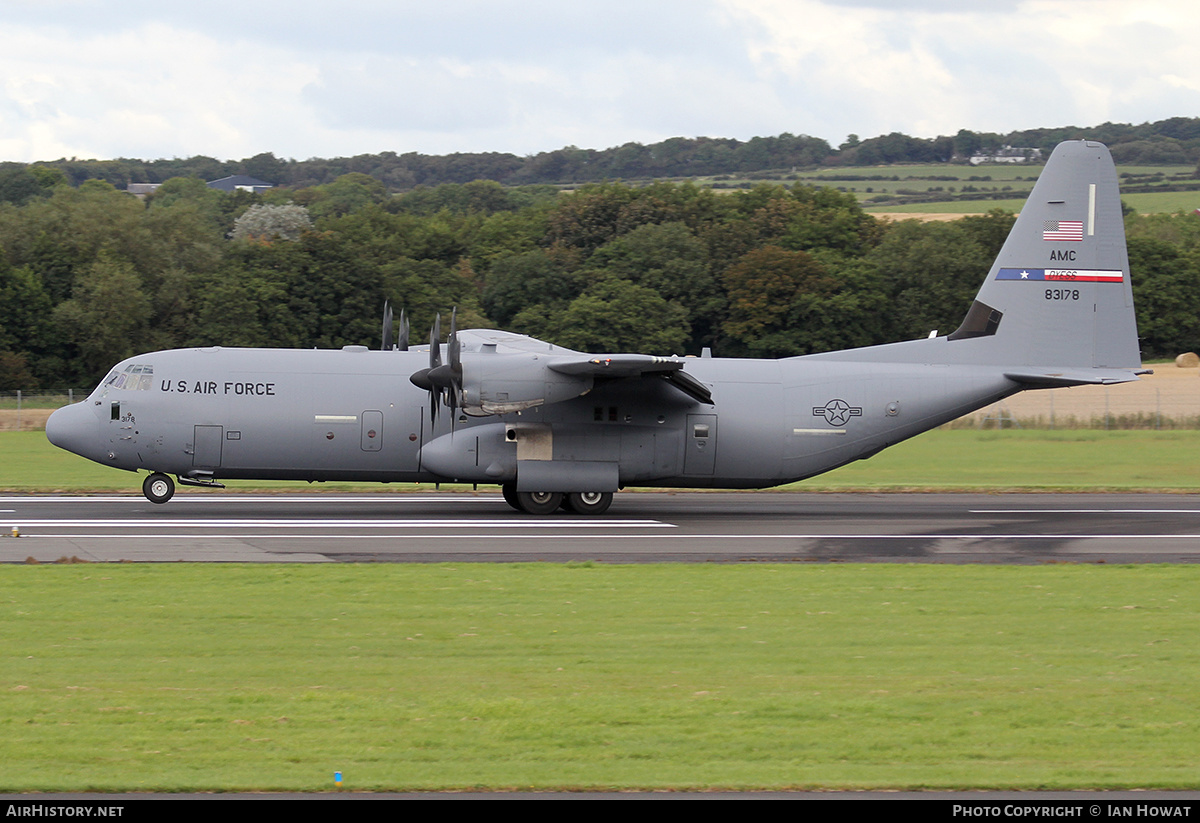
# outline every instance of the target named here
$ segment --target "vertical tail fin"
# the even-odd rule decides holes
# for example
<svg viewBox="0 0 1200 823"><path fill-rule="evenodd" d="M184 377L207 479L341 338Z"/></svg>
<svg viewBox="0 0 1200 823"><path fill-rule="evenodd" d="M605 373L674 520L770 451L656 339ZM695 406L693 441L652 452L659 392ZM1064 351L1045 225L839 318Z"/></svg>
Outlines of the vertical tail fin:
<svg viewBox="0 0 1200 823"><path fill-rule="evenodd" d="M1141 366L1116 169L1106 146L1090 141L1073 141L1060 144L1049 159L962 326L949 337L952 362L1028 367L1031 374L1041 369L1136 369Z"/></svg>

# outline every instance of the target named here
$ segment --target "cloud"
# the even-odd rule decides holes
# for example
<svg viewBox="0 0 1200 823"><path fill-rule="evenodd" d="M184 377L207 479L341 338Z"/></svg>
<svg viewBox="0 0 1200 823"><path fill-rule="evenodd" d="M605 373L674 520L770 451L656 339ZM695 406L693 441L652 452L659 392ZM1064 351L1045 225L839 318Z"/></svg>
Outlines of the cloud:
<svg viewBox="0 0 1200 823"><path fill-rule="evenodd" d="M1187 39L1200 23L1200 7L1164 0L1017 0L977 5L939 0L600 0L585 5L538 0L452 0L439 4L402 0L345 0L334 7L311 0L211 0L202 4L128 0L119 16L101 0L33 0L3 4L0 18L0 158L26 161L64 156L249 156L266 150L285 157L332 156L381 151L508 151L523 155L571 144L596 148L682 136L750 137L788 132L813 134L835 143L851 131L863 136L899 131L924 137L967 129L1003 131L1027 127L1159 119L1192 114L1200 107L1200 66Z"/></svg>
<svg viewBox="0 0 1200 823"><path fill-rule="evenodd" d="M7 47L0 51L0 73L7 112L0 144L6 158L49 159L59 156L102 157L129 156L155 157L172 154L209 153L214 145L248 150L271 139L268 114L271 100L284 102L274 107L277 115L316 71L287 54L247 48L235 41L223 43L195 33L155 23L141 28L77 37L66 48L60 39L44 31L6 32Z"/></svg>
<svg viewBox="0 0 1200 823"><path fill-rule="evenodd" d="M1195 100L1174 93L1200 72L1186 38L1200 22L1200 9L1171 2L1032 0L1011 4L1013 13L977 12L974 7L916 0L896 6L873 2L798 0L725 0L729 14L753 30L749 48L765 82L790 91L794 99L824 112L837 112L836 119L864 135L899 131L930 136L963 128L1004 131L1027 127L1160 118L1196 111ZM1167 76L1184 80L1173 87Z"/></svg>

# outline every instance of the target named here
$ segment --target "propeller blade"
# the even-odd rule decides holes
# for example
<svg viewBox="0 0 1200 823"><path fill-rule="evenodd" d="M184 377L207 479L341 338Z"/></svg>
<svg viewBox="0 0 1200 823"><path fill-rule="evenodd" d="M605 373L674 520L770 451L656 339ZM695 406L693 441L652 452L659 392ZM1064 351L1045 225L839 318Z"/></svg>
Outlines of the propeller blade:
<svg viewBox="0 0 1200 823"><path fill-rule="evenodd" d="M463 373L461 359L461 344L457 335L456 312L456 306L452 312L450 338L448 342L449 379L448 396L449 400L448 404L453 412L461 405L461 397L463 381Z"/></svg>
<svg viewBox="0 0 1200 823"><path fill-rule="evenodd" d="M402 351L408 351L409 347L409 322L404 309L402 308L399 321L399 341L396 349Z"/></svg>
<svg viewBox="0 0 1200 823"><path fill-rule="evenodd" d="M382 332L382 341L381 350L388 351L392 349L393 314L389 301L385 299Z"/></svg>
<svg viewBox="0 0 1200 823"><path fill-rule="evenodd" d="M442 365L440 336L440 313L437 313L430 334L430 347L429 360L430 364L427 378L430 382L430 401L431 423L436 423L440 392L436 387L432 373Z"/></svg>
<svg viewBox="0 0 1200 823"><path fill-rule="evenodd" d="M430 332L430 342L429 361L431 370L436 368L442 365L440 337L440 312L435 317L434 323Z"/></svg>

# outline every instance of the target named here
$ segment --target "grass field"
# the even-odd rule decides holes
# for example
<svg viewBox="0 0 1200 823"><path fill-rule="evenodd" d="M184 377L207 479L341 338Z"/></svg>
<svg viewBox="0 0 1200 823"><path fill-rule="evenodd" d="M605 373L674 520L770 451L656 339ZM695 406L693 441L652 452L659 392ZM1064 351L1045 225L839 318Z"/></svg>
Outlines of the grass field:
<svg viewBox="0 0 1200 823"><path fill-rule="evenodd" d="M865 208L873 213L911 213L962 214L984 213L996 207L1018 213L1043 166L1001 165L970 166L939 164L917 164L873 167L820 169L799 174L796 179L800 182L816 185L832 185L855 194ZM1144 214L1190 211L1200 207L1200 192L1194 191L1126 193L1121 196L1126 204ZM1123 188L1150 185L1195 184L1190 166L1118 166ZM980 198L927 203L915 202L874 206L872 200L886 196L919 200L925 195L940 193L966 196L965 186L995 195L1000 193L1005 199ZM885 179L837 180L845 176L877 177Z"/></svg>
<svg viewBox="0 0 1200 823"><path fill-rule="evenodd" d="M804 565L394 565L264 566L154 565L0 567L0 640L5 698L0 707L0 790L330 790L339 770L348 789L547 788L1197 788L1196 752L1200 750L1200 658L1193 652L1200 567Z"/></svg>
<svg viewBox="0 0 1200 823"><path fill-rule="evenodd" d="M957 215L984 214L993 209L1001 209L1018 214L1024 206L1025 198L1015 199L985 200L959 200L947 202L913 203L891 206L875 206L863 202L864 211L874 214L952 214ZM1122 195L1122 202L1141 214L1171 214L1181 211L1190 212L1200 207L1200 192L1164 192Z"/></svg>
<svg viewBox="0 0 1200 823"><path fill-rule="evenodd" d="M861 490L1038 490L1061 491L1110 490L1139 491L1200 490L1200 431L1001 430L945 429L926 433L869 459L791 486L797 490L834 491ZM42 432L0 432L0 490L13 492L102 491L139 492L142 475L108 468L50 446ZM302 491L355 489L391 493L422 488L414 484L372 484L229 481L230 490L269 489ZM195 489L180 489L180 494L221 493Z"/></svg>
<svg viewBox="0 0 1200 823"><path fill-rule="evenodd" d="M274 564L87 564L0 566L0 761L0 791L332 790L335 770L349 790L623 788L1197 788L1195 753L1200 750L1200 658L1193 653L1200 567L1056 565L1042 567L813 564L631 565L465 564ZM803 489L1183 489L1200 488L1200 431L937 431L796 487ZM140 477L99 466L49 446L41 432L0 432L0 488L17 491L138 489Z"/></svg>
<svg viewBox="0 0 1200 823"><path fill-rule="evenodd" d="M892 206L873 206L864 204L864 209L871 214L880 215L899 214L904 215L951 214L960 216L970 214L984 214L993 209L1003 209L1017 214L1024 207L1025 198L1006 200L966 201L923 203L914 203Z"/></svg>

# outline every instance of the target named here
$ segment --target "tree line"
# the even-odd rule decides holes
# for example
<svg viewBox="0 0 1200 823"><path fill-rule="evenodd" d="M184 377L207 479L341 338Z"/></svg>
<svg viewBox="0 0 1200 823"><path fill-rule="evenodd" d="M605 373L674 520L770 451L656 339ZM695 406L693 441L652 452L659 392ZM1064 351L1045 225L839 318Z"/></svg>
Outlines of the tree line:
<svg viewBox="0 0 1200 823"><path fill-rule="evenodd" d="M379 347L383 300L407 309L418 341L438 313L457 307L461 326L503 327L583 350L695 355L708 346L718 356L776 357L873 344L955 329L1015 220L1003 210L946 223L885 222L864 213L853 196L826 187L763 185L722 195L691 183L588 184L571 193L544 186L504 187L493 181L445 184L394 196L375 178L354 172L327 184L257 195L219 192L196 178L172 178L144 202L96 179L75 187L47 177L40 192L22 204L0 204L0 390L93 386L113 363L134 353L186 346ZM1200 288L1200 216L1130 216L1128 224L1138 318L1145 356L1167 356L1200 347L1200 316L1191 305Z"/></svg>
<svg viewBox="0 0 1200 823"><path fill-rule="evenodd" d="M20 204L35 196L50 176L77 186L90 179L102 180L122 189L132 182L158 183L176 177L197 177L208 181L242 173L282 187L301 188L330 184L349 173L371 176L391 192L485 179L511 186L745 174L821 166L870 166L882 164L964 161L973 155L993 153L1005 146L1040 149L1046 156L1062 140L1087 138L1105 142L1121 164L1200 163L1200 118L1178 117L1139 125L1107 123L1085 128L1073 126L995 133L961 130L954 135L920 139L896 132L862 140L853 134L836 149L822 138L787 133L741 141L732 138L678 137L647 145L634 142L602 150L567 147L522 157L509 153L490 152L437 155L385 152L341 158L282 159L269 152L240 160L222 161L207 156L149 160L122 158L107 160L62 159L32 164L0 163L0 201Z"/></svg>

